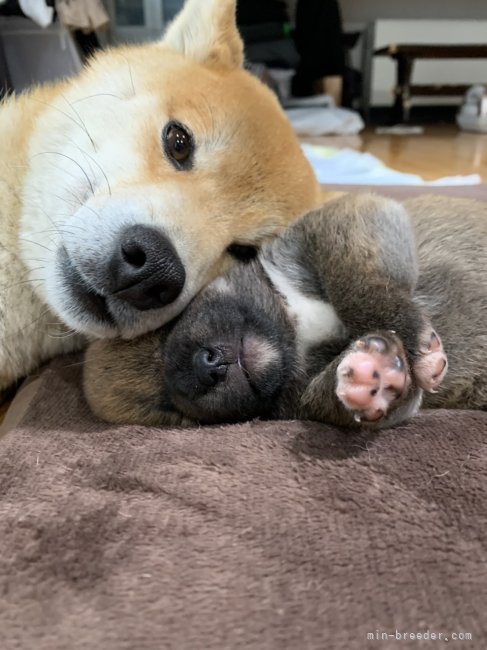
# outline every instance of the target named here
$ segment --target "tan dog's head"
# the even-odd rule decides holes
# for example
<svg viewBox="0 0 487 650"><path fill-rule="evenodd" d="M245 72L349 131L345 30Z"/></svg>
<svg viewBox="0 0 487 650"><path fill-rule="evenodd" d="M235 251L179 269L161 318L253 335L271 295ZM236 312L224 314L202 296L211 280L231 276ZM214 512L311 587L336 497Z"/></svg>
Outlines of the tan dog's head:
<svg viewBox="0 0 487 650"><path fill-rule="evenodd" d="M24 192L23 254L46 302L73 328L99 337L121 336L127 339L157 328L179 314L197 292L229 267L235 255L248 255L292 220L320 203L319 186L273 93L242 69L242 45L235 23L235 0L189 0L160 43L116 49L98 56L79 78L39 95L49 105L35 128L30 150L30 168ZM39 257L47 258L39 270Z"/></svg>

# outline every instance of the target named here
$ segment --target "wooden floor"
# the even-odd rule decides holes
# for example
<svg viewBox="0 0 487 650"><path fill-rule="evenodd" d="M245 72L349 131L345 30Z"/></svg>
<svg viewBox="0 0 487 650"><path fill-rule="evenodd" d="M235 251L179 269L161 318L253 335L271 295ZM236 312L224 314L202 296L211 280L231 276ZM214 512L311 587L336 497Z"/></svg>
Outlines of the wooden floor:
<svg viewBox="0 0 487 650"><path fill-rule="evenodd" d="M409 135L405 136L376 134L373 128L368 128L358 136L345 137L335 136L316 138L307 141L340 148L347 147L371 153L382 160L386 165L399 171L418 174L427 180L432 180L441 176L479 174L484 182L487 182L487 134L476 134L463 132L453 126L426 126L424 135Z"/></svg>
<svg viewBox="0 0 487 650"><path fill-rule="evenodd" d="M424 135L395 136L391 135L377 135L372 128L366 129L360 136L315 138L309 141L339 148L348 147L371 153L380 158L386 165L400 171L418 174L429 180L442 176L477 174L487 183L487 135L479 135L462 132L455 127L443 126L439 127L426 127ZM5 413L5 407L0 407L0 423Z"/></svg>

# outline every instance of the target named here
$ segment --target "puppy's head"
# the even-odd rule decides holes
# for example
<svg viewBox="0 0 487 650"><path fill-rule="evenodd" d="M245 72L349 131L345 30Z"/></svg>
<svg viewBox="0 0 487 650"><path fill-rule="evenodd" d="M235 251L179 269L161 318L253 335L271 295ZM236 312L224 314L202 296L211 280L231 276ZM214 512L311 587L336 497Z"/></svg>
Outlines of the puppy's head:
<svg viewBox="0 0 487 650"><path fill-rule="evenodd" d="M103 338L119 335L128 339L161 326L179 314L197 292L232 264L232 253L258 246L319 202L319 189L288 123L271 92L242 69L242 46L235 24L235 0L190 0L160 43L117 49L98 56L78 79L34 96L47 107L36 125L30 148L30 169L25 186L22 231L23 256L46 302L73 328Z"/></svg>
<svg viewBox="0 0 487 650"><path fill-rule="evenodd" d="M195 299L181 316L160 330L132 342L114 341L101 341L92 345L87 352L85 371L85 392L92 410L107 421L155 424L169 424L192 421L208 423L240 421L259 416L266 417L278 414L279 405L296 382L296 355L293 329L287 317L282 303L263 277L252 268L237 267L224 277L213 282Z"/></svg>

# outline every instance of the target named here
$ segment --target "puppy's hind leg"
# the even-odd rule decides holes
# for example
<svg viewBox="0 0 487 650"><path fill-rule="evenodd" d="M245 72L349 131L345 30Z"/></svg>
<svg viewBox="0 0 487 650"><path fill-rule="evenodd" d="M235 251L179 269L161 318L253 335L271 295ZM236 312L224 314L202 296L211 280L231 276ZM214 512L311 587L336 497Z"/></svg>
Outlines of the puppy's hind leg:
<svg viewBox="0 0 487 650"><path fill-rule="evenodd" d="M325 293L353 341L374 330L394 331L402 343L411 366L414 379L418 386L427 391L434 391L445 375L447 364L440 337L433 329L423 310L413 299L418 277L415 240L409 216L401 204L372 195L358 195L342 198L323 207L320 220L313 223L313 234L315 238L315 250L319 251L317 266Z"/></svg>

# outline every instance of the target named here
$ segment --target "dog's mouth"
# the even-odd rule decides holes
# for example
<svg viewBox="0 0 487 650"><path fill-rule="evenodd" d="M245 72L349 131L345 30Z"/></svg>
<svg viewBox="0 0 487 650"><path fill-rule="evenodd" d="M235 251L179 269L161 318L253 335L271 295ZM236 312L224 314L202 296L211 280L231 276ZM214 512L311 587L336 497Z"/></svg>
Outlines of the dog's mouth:
<svg viewBox="0 0 487 650"><path fill-rule="evenodd" d="M235 363L240 370L244 378L251 388L254 388L252 381L252 376L246 364L246 360L244 350L244 339L242 338L240 343L240 347L238 352Z"/></svg>
<svg viewBox="0 0 487 650"><path fill-rule="evenodd" d="M234 359L228 363L228 367L231 372L228 381L235 381L235 374L239 375L239 383L242 382L251 393L258 399L265 390L262 384L262 376L268 368L265 368L267 364L255 358L254 347L253 341L247 337L242 337L240 343L237 347L237 352Z"/></svg>
<svg viewBox="0 0 487 650"><path fill-rule="evenodd" d="M71 299L75 301L79 309L85 316L89 317L99 324L109 327L115 326L115 321L108 308L107 298L90 285L73 263L64 247L59 251L59 265L64 281L68 285Z"/></svg>
<svg viewBox="0 0 487 650"><path fill-rule="evenodd" d="M156 250L150 249L151 259L145 254L140 243L148 229L154 241L160 234L144 227L141 231L132 229L124 241L123 246L110 247L105 255L99 252L92 259L78 254L73 255L67 246L60 246L55 259L54 272L48 275L47 290L49 303L68 326L81 333L103 338L118 336L126 339L133 338L158 328L179 315L191 298L191 283L187 282L185 267L172 246L163 238L157 241L160 245Z"/></svg>
<svg viewBox="0 0 487 650"><path fill-rule="evenodd" d="M249 351L253 347L248 337L243 337L232 346L221 345L215 347L222 356L221 364L215 368L215 379L210 381L210 389L215 387L221 382L235 382L235 375L240 375L239 379L257 395L260 393L258 370L254 366L252 355ZM215 348L209 350L210 356L214 354ZM208 353L208 348L203 348L204 353ZM228 349L236 351L228 353Z"/></svg>
<svg viewBox="0 0 487 650"><path fill-rule="evenodd" d="M232 344L220 343L213 346L199 348L193 356L193 368L196 380L200 385L201 393L209 392L226 384L230 390L238 386L240 390L249 389L257 396L265 392L267 375L279 365L281 353L264 339L253 335L244 335ZM201 359L205 360L203 369Z"/></svg>

